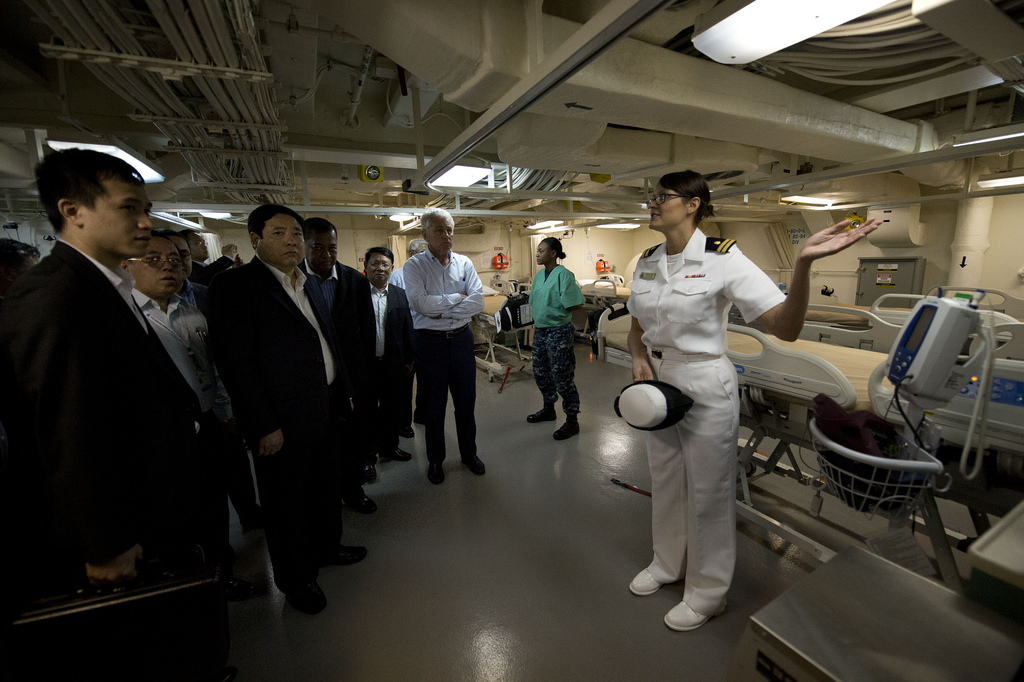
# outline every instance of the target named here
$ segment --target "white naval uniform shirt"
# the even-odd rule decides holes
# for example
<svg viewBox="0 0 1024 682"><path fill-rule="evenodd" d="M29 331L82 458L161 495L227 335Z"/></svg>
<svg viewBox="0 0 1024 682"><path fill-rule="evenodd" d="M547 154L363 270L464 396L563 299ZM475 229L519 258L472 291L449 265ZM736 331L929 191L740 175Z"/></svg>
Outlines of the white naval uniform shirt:
<svg viewBox="0 0 1024 682"><path fill-rule="evenodd" d="M706 237L698 228L680 255L667 256L665 245L659 245L648 257L641 257L634 271L628 308L644 330L642 341L650 349L672 349L687 354L723 355L726 350L726 335L727 315L731 303L735 303L746 321L751 322L785 300L785 296L768 276L734 246L724 253L706 251Z"/></svg>

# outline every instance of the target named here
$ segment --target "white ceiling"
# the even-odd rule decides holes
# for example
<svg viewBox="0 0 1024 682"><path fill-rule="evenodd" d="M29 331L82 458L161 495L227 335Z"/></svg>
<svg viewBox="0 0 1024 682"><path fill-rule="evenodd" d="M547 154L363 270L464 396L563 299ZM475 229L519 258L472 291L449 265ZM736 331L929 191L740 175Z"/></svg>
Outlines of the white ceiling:
<svg viewBox="0 0 1024 682"><path fill-rule="evenodd" d="M580 218L641 216L646 188L663 173L690 167L712 176L716 206L731 219L771 219L792 210L779 199L791 193L823 195L851 207L915 200L950 200L979 194L971 179L979 173L1024 166L1024 141L953 147L974 131L1024 125L1024 0L917 0L938 7L919 21L906 0L743 67L719 65L697 52L691 42L695 19L719 3L712 0L377 0L371 3L348 0L12 0L4 2L0 62L0 184L5 196L0 212L10 221L37 210L30 172L47 138L92 141L113 137L146 154L164 170L167 180L148 189L162 210L194 210L201 205L244 212L255 203L274 200L314 212L382 213L430 203L457 209L457 214L531 221L553 216ZM427 189L433 165L461 160L493 165L501 188L466 190L457 197ZM360 175L360 165L381 168L379 183ZM898 183L883 179L894 172L906 177Z"/></svg>

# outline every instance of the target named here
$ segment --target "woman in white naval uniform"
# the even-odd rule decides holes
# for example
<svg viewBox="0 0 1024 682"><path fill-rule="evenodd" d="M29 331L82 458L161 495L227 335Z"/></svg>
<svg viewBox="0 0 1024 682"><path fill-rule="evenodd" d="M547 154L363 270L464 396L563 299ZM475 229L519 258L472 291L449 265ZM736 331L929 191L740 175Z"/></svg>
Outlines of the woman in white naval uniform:
<svg viewBox="0 0 1024 682"><path fill-rule="evenodd" d="M725 355L727 312L733 302L747 321L757 321L782 340L793 340L799 335L807 309L810 265L817 258L838 252L877 228L877 220L849 230L852 221L843 221L810 237L797 259L787 297L770 278L740 252L732 239L708 239L697 226L713 213L707 184L701 174L687 170L662 176L649 203L651 229L663 233L665 242L644 252L635 269L628 306L632 316L629 346L633 359L633 380L657 379L672 384L695 400L692 408L677 425L648 433L648 451L652 479L654 560L631 581L630 590L639 597L653 594L664 584L685 580L683 600L664 617L667 626L678 631L694 630L725 609L725 598L732 579L736 555L735 490L739 403L735 369Z"/></svg>

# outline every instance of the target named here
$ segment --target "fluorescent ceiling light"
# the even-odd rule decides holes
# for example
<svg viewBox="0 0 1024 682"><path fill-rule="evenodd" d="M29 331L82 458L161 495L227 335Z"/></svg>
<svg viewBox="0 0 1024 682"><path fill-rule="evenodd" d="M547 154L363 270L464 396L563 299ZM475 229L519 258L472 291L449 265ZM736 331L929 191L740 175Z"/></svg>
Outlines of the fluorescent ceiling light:
<svg viewBox="0 0 1024 682"><path fill-rule="evenodd" d="M122 159L138 171L146 183L155 183L164 181L164 177L156 168L152 166L138 154L121 145L85 143L53 140L47 140L48 146L57 151L76 148L97 151Z"/></svg>
<svg viewBox="0 0 1024 682"><path fill-rule="evenodd" d="M542 229L559 225L560 225L564 222L560 220L548 220L540 222L528 227L527 229L534 230Z"/></svg>
<svg viewBox="0 0 1024 682"><path fill-rule="evenodd" d="M616 229L627 230L634 229L639 227L639 223L612 223L608 224L602 224L594 225L594 227L604 229Z"/></svg>
<svg viewBox="0 0 1024 682"><path fill-rule="evenodd" d="M816 197L795 195L791 195L780 198L783 202L810 204L824 206L829 206L835 203L835 201L831 199Z"/></svg>
<svg viewBox="0 0 1024 682"><path fill-rule="evenodd" d="M987 189L1013 186L1024 185L1024 169L1020 169L1015 171L1005 171L1005 172L979 176L977 182L978 186Z"/></svg>
<svg viewBox="0 0 1024 682"><path fill-rule="evenodd" d="M489 175L491 171L487 168L457 165L447 171L431 184L448 187L470 187Z"/></svg>
<svg viewBox="0 0 1024 682"><path fill-rule="evenodd" d="M183 226L195 230L200 231L204 230L203 226L197 223L166 212L160 212L154 211L149 216L160 219L170 223Z"/></svg>
<svg viewBox="0 0 1024 682"><path fill-rule="evenodd" d="M692 42L696 48L715 61L726 64L746 64L819 34L892 2L892 0L726 0L708 12L697 17Z"/></svg>
<svg viewBox="0 0 1024 682"><path fill-rule="evenodd" d="M389 219L393 221L401 223L412 219L416 217L410 213L396 213L389 215Z"/></svg>
<svg viewBox="0 0 1024 682"><path fill-rule="evenodd" d="M1024 124L1016 124L1014 125L1006 126L967 133L956 136L953 146L957 147L1016 138L1024 138Z"/></svg>
<svg viewBox="0 0 1024 682"><path fill-rule="evenodd" d="M551 227L543 229L538 232L540 234L547 234L560 233L572 231L572 228L562 225L564 226Z"/></svg>
<svg viewBox="0 0 1024 682"><path fill-rule="evenodd" d="M212 219L226 219L230 218L232 214L228 212L200 211L200 215L205 218Z"/></svg>

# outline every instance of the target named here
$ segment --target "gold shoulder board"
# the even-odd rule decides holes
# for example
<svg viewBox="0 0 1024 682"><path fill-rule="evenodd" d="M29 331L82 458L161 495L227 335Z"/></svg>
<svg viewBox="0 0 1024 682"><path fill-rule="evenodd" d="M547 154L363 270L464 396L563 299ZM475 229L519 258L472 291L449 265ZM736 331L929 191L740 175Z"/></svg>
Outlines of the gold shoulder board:
<svg viewBox="0 0 1024 682"><path fill-rule="evenodd" d="M736 241L732 239L722 238L706 238L706 251L711 252L725 253L729 251L730 248L736 244Z"/></svg>
<svg viewBox="0 0 1024 682"><path fill-rule="evenodd" d="M642 255L642 258L647 258L654 254L654 253L662 244L658 244L645 250Z"/></svg>

